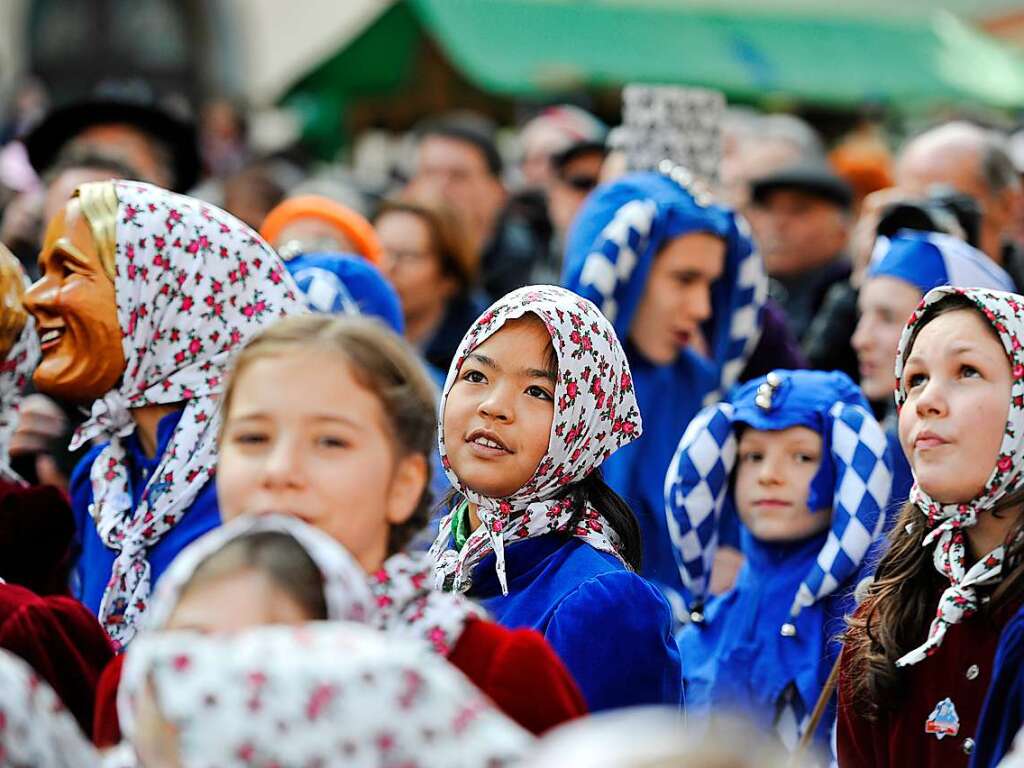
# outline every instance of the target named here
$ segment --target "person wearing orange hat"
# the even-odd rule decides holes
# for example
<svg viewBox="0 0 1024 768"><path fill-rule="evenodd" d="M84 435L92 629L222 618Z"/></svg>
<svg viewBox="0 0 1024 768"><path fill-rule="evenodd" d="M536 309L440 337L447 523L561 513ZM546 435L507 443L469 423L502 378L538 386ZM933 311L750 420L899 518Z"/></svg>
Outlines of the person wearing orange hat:
<svg viewBox="0 0 1024 768"><path fill-rule="evenodd" d="M369 221L354 210L323 196L315 195L303 195L287 199L271 210L260 227L260 235L286 260L299 253L330 251L359 254L375 265L381 265L383 252L373 227Z"/></svg>

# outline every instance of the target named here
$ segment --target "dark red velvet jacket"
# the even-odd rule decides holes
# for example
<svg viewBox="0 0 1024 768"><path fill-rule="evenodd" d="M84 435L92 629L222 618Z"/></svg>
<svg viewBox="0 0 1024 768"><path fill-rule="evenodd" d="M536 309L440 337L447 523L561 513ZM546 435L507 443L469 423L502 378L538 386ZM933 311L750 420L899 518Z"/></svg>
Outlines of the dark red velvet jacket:
<svg viewBox="0 0 1024 768"><path fill-rule="evenodd" d="M511 719L534 734L540 734L555 726L586 714L586 703L573 678L543 637L534 630L522 629L512 630L492 622L474 619L469 621L447 659L489 697ZM121 738L116 707L116 698L124 656L115 658L103 672L97 691L96 712L93 730L93 742L102 749L117 744Z"/></svg>
<svg viewBox="0 0 1024 768"><path fill-rule="evenodd" d="M0 580L23 586L38 595L69 595L68 580L74 555L73 548L75 523L68 499L57 488L42 486L25 488L0 480Z"/></svg>
<svg viewBox="0 0 1024 768"><path fill-rule="evenodd" d="M940 648L931 656L906 670L903 684L908 693L897 710L883 713L878 720L870 721L860 716L853 704L845 658L840 671L837 737L838 760L841 768L955 768L968 766L982 705L991 678L994 655L1003 626L1016 609L1001 612L999 616L991 617L981 614L949 629ZM941 740L925 731L926 723L936 706L947 697L952 701L959 719L959 732L955 735L946 735Z"/></svg>
<svg viewBox="0 0 1024 768"><path fill-rule="evenodd" d="M92 723L97 682L101 672L114 655L106 634L89 610L73 598L61 596L39 597L23 587L11 584L0 584L0 647L21 657L44 679L49 683L87 734Z"/></svg>

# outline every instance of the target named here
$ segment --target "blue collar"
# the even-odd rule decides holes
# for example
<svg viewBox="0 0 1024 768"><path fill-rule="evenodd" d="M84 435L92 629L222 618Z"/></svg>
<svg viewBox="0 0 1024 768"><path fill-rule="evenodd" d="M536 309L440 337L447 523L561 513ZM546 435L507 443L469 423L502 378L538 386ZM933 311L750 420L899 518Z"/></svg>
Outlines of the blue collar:
<svg viewBox="0 0 1024 768"><path fill-rule="evenodd" d="M125 440L125 445L132 459L134 466L138 469L150 472L157 467L183 414L183 409L168 414L160 419L157 426L157 449L153 457L149 458L143 449L137 428Z"/></svg>

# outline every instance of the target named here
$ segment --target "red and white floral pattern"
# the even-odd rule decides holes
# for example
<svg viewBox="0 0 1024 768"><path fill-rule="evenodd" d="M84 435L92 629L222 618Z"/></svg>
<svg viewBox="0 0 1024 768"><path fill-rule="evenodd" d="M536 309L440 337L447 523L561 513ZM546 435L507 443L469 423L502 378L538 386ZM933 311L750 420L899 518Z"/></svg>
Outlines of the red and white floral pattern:
<svg viewBox="0 0 1024 768"><path fill-rule="evenodd" d="M323 622L294 627L267 626L225 636L203 636L186 632L149 633L139 637L128 653L118 699L120 722L129 741L137 738L135 714L140 694L148 687L161 714L177 733L181 765L191 768L232 768L236 766L305 766L359 768L409 767L488 768L513 764L531 747L534 738L500 713L480 691L423 643L402 641L361 625Z"/></svg>
<svg viewBox="0 0 1024 768"><path fill-rule="evenodd" d="M194 573L210 557L234 541L262 532L275 532L289 536L306 552L321 574L328 620L336 621L369 622L374 614L374 598L367 585L365 573L346 549L325 533L294 518L281 515L241 516L197 539L178 555L162 576L151 601L150 609L143 623L147 629L159 630L164 628L177 606Z"/></svg>
<svg viewBox="0 0 1024 768"><path fill-rule="evenodd" d="M435 651L446 658L460 638L468 620L475 618L487 619L486 610L461 595L437 591L433 579L433 564L428 555L399 553L388 558L381 569L370 577L370 587L376 598L376 612L373 622L380 629L397 635L426 640Z"/></svg>
<svg viewBox="0 0 1024 768"><path fill-rule="evenodd" d="M447 376L438 414L442 426L446 402L466 356L508 322L531 312L542 321L550 334L558 365L553 418L547 452L532 477L522 488L506 498L488 498L464 486L453 470L446 454L443 429L438 430L441 462L452 485L477 507L482 525L470 535L460 552L449 548L453 517L450 513L441 523L439 534L431 549L437 583L442 585L451 577L454 591L469 589L468 571L485 556L494 551L498 578L504 593L508 594L503 544L561 531L578 536L594 547L619 557L620 542L616 533L594 509L588 508L574 530L567 530L574 511L569 499L554 499L567 485L581 481L617 449L641 436L641 420L627 358L611 324L592 302L558 286L528 286L507 294L477 319L462 341Z"/></svg>
<svg viewBox="0 0 1024 768"><path fill-rule="evenodd" d="M76 722L49 685L36 674L23 660L0 648L0 766L31 766L35 768L86 768L99 765L99 757L82 735Z"/></svg>
<svg viewBox="0 0 1024 768"><path fill-rule="evenodd" d="M119 202L116 229L116 300L126 367L121 383L93 405L90 417L74 436L73 450L93 438L109 438L111 442L96 459L90 472L94 498L91 514L103 542L118 552L99 612L101 622L117 647L129 642L150 598L150 566L145 553L185 515L196 496L214 474L219 417L217 400L229 360L246 340L281 316L306 312L297 289L279 257L252 229L214 206L146 184L121 181L115 183ZM134 431L130 408L183 402L184 412L135 510L130 491L123 438Z"/></svg>
<svg viewBox="0 0 1024 768"><path fill-rule="evenodd" d="M18 484L24 484L24 480L10 467L9 446L11 438L17 425L19 407L25 390L40 358L40 348L34 320L30 315L24 328L4 361L0 362L0 478Z"/></svg>
<svg viewBox="0 0 1024 768"><path fill-rule="evenodd" d="M1013 380L1007 420L996 464L983 490L973 499L954 504L942 504L935 501L915 482L910 493L910 500L920 509L930 530L923 543L926 547L935 544L933 559L936 570L949 580L950 585L942 594L926 642L896 661L898 666L909 666L922 661L938 649L948 628L973 615L978 607L977 586L998 580L1002 574L1004 547L1000 546L980 559L970 568L966 567L966 528L975 525L980 513L991 509L1010 492L1019 488L1024 459L1024 354L1021 341L1024 337L1024 298L1016 294L984 289L943 286L929 291L908 321L901 338L896 361L896 405L900 409L908 396L902 385L903 364L910 351L910 342L917 324L930 306L950 295L959 294L970 300L991 324L1001 341L1011 366Z"/></svg>

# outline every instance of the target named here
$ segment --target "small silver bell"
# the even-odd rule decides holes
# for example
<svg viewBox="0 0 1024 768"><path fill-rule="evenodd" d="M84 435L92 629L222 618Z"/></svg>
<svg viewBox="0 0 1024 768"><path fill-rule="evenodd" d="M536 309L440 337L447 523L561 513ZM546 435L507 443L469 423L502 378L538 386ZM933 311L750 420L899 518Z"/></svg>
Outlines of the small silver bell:
<svg viewBox="0 0 1024 768"><path fill-rule="evenodd" d="M781 636L786 637L794 637L797 635L797 631L795 625L790 622L786 622L781 628L780 632Z"/></svg>
<svg viewBox="0 0 1024 768"><path fill-rule="evenodd" d="M765 382L758 387L755 397L755 405L763 410L768 411L772 409L774 396L777 390L782 384L780 377L774 372L767 373Z"/></svg>
<svg viewBox="0 0 1024 768"><path fill-rule="evenodd" d="M690 619L692 623L697 624L703 624L705 619L703 611L700 609L696 609L690 612Z"/></svg>

